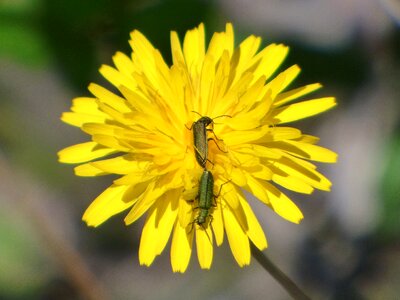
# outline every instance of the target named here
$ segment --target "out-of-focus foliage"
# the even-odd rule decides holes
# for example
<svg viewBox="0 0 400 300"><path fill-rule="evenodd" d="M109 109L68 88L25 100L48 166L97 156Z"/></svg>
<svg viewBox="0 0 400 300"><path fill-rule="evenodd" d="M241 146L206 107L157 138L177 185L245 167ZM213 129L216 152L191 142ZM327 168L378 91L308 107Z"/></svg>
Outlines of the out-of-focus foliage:
<svg viewBox="0 0 400 300"><path fill-rule="evenodd" d="M152 37L152 41L164 54L169 52L169 31L173 29L183 31L198 24L206 19L206 15L210 8L206 2L197 0L191 1L189 6L186 1L180 0L157 1L151 0L138 0L134 1L122 0L113 1L103 0L82 0L60 1L44 0L41 22L42 28L47 37L51 49L71 82L80 89L86 88L87 83L98 77L97 70L101 63L110 63L111 55L117 50L129 53L129 46L126 41L130 31L138 29L148 36Z"/></svg>
<svg viewBox="0 0 400 300"><path fill-rule="evenodd" d="M35 293L39 291L46 283L50 274L49 270L46 266L46 260L44 255L40 252L40 248L37 244L37 242L32 236L32 231L26 229L30 227L28 222L15 221L3 212L0 212L0 235L1 239L0 248L0 299L29 299L36 297Z"/></svg>
<svg viewBox="0 0 400 300"><path fill-rule="evenodd" d="M382 210L380 218L380 240L387 242L400 238L400 141L399 132L392 138L394 139L387 144L386 162L384 165L384 174L382 180L381 190L382 196Z"/></svg>
<svg viewBox="0 0 400 300"><path fill-rule="evenodd" d="M23 0L9 1L0 1L0 57L8 57L28 66L41 66L49 60L50 53L47 47L45 33L38 27L39 17L42 6L41 0Z"/></svg>

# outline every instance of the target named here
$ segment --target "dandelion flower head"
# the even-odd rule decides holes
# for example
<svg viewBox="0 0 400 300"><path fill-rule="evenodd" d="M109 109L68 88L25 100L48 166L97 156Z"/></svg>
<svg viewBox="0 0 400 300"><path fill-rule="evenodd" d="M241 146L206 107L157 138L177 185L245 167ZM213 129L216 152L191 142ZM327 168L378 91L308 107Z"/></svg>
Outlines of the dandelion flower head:
<svg viewBox="0 0 400 300"><path fill-rule="evenodd" d="M277 70L287 55L289 48L281 44L271 44L260 50L261 38L251 35L235 47L233 28L228 22L224 32L214 33L207 48L203 23L187 32L181 44L176 32L171 32L172 66L167 65L159 51L138 31L131 32L131 57L117 51L113 58L114 67L103 65L99 72L117 89L114 93L92 82L88 89L93 96L75 98L70 111L63 114L62 119L65 123L78 127L90 136L90 141L68 147L59 152L59 162L79 164L74 170L77 176L99 176L111 174L119 175L108 188L93 201L84 214L83 219L89 226L97 227L111 217L123 211L127 211L124 221L128 225L145 216L139 249L139 261L141 265L150 266L156 257L162 253L171 237L171 264L174 272L183 272L187 269L193 248L196 247L200 268L209 269L212 263L214 243L219 246L227 238L234 258L241 267L250 264L250 242L261 250L268 246L265 234L244 194L245 190L283 218L297 224L304 216L297 206L281 191L280 187L300 193L309 194L315 189L329 191L331 182L317 171L313 162L334 163L337 157L334 152L317 145L318 138L304 133L286 124L321 113L336 105L335 98L327 97L294 101L322 87L319 83L288 89L301 70L296 64L277 74ZM199 181L204 171L196 160L192 125L202 115L215 120L209 128L208 156L206 167L214 178L213 203L205 224L197 225L199 211L198 207Z"/></svg>

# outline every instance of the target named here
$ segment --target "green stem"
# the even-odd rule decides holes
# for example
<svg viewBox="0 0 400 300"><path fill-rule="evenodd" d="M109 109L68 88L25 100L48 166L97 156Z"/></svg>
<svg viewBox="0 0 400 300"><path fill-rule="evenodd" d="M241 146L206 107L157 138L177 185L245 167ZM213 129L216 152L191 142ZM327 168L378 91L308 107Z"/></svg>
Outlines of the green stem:
<svg viewBox="0 0 400 300"><path fill-rule="evenodd" d="M311 300L295 283L274 264L272 262L263 252L258 249L253 245L251 245L253 257L258 261L263 268L273 276L275 280L277 280L280 285L294 298L292 299L301 300Z"/></svg>

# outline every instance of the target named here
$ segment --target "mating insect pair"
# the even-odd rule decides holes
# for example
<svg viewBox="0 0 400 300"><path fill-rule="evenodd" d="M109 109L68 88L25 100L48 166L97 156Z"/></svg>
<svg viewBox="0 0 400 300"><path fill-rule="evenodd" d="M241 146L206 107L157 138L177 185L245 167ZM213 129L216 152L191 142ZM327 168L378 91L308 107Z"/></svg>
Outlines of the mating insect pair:
<svg viewBox="0 0 400 300"><path fill-rule="evenodd" d="M193 123L189 130L193 129L195 155L196 159L200 166L204 168L204 170L200 178L198 194L196 198L198 201L199 214L193 222L201 226L206 222L208 216L212 217L210 214L210 209L217 204L213 204L213 199L217 199L220 194L223 185L227 183L222 184L218 194L214 196L214 179L212 174L206 167L207 160L208 161L213 164L208 158L208 141L213 140L220 151L224 152L219 146L215 139L222 141L221 139L218 139L212 129L206 128L211 124L213 124L213 119L206 116L201 116L201 118ZM215 138L208 138L207 132L212 132ZM222 115L215 118L224 117L231 117L226 115Z"/></svg>

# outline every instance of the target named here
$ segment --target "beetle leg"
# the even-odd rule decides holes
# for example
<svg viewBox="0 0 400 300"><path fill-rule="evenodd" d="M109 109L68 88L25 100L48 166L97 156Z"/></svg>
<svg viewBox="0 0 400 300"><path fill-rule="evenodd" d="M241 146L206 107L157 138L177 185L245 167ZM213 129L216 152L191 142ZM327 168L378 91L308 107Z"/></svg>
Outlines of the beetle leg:
<svg viewBox="0 0 400 300"><path fill-rule="evenodd" d="M214 138L208 138L207 142L208 141L210 141L211 140L215 142L213 143L215 143L217 147L221 152L228 153L228 151L225 151L220 148L218 144L215 140ZM222 141L221 139L220 141Z"/></svg>
<svg viewBox="0 0 400 300"><path fill-rule="evenodd" d="M214 195L215 198L218 198L219 197L223 186L228 183L232 181L232 179L229 180L225 182L226 183L221 184L219 191L217 195Z"/></svg>
<svg viewBox="0 0 400 300"><path fill-rule="evenodd" d="M223 141L223 139L218 138L213 129L205 129L209 132L212 132L213 136L214 134L215 139L217 139L219 141Z"/></svg>

